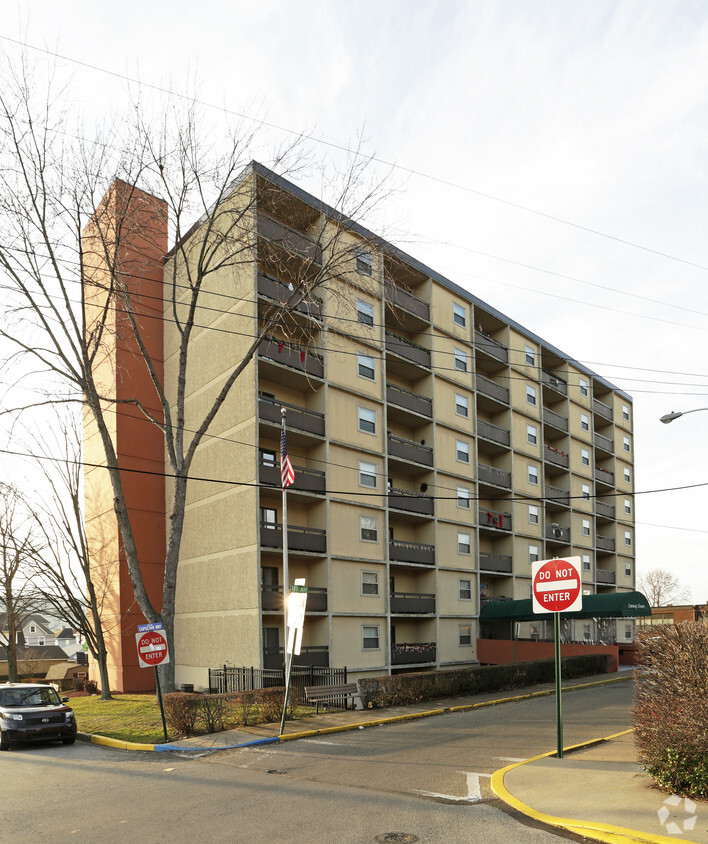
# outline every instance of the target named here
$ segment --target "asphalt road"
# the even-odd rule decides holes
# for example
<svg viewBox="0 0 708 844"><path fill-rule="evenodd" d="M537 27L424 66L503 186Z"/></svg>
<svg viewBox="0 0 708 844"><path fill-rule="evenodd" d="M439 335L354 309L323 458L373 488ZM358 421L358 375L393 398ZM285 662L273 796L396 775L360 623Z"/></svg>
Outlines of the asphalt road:
<svg viewBox="0 0 708 844"><path fill-rule="evenodd" d="M53 840L113 842L205 841L252 842L337 842L414 841L450 844L476 842L555 842L577 838L544 828L507 809L489 790L491 772L511 762L556 748L554 699L547 697L410 722L255 748L206 754L143 753L127 752L78 743L74 746L48 745L14 748L0 757L2 796L0 807L0 840L22 844L45 836ZM565 745L624 730L630 725L631 683L625 682L564 695Z"/></svg>

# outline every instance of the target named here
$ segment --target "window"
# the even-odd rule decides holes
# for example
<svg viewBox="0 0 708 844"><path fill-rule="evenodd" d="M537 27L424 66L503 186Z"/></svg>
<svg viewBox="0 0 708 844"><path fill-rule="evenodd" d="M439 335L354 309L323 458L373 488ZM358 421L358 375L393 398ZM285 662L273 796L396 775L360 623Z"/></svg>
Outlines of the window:
<svg viewBox="0 0 708 844"><path fill-rule="evenodd" d="M360 407L358 409L358 429L363 432L374 434L376 433L376 411L361 407Z"/></svg>
<svg viewBox="0 0 708 844"><path fill-rule="evenodd" d="M625 639L630 640L632 637L633 632L631 623L626 623L625 626Z"/></svg>
<svg viewBox="0 0 708 844"><path fill-rule="evenodd" d="M529 555L529 563L535 562L539 560L539 547L536 545L529 545L528 549Z"/></svg>
<svg viewBox="0 0 708 844"><path fill-rule="evenodd" d="M583 571L591 571L591 564L590 555L584 554L582 557L582 567Z"/></svg>
<svg viewBox="0 0 708 844"><path fill-rule="evenodd" d="M467 624L468 625L459 625L459 646L469 646L472 644L471 631L471 625Z"/></svg>
<svg viewBox="0 0 708 844"><path fill-rule="evenodd" d="M359 485L371 488L377 488L377 465L362 461L359 461Z"/></svg>
<svg viewBox="0 0 708 844"><path fill-rule="evenodd" d="M531 425L527 423L527 443L536 445L538 441L538 434L536 426Z"/></svg>
<svg viewBox="0 0 708 844"><path fill-rule="evenodd" d="M459 600L472 600L472 595L471 580L467 579L460 579L458 583L459 583Z"/></svg>
<svg viewBox="0 0 708 844"><path fill-rule="evenodd" d="M378 573L374 571L367 571L361 570L361 594L364 596L379 596L379 582Z"/></svg>
<svg viewBox="0 0 708 844"><path fill-rule="evenodd" d="M581 430L585 431L589 431L589 415L581 413L580 418L580 422Z"/></svg>
<svg viewBox="0 0 708 844"><path fill-rule="evenodd" d="M30 624L30 633L35 633L36 631L36 626L32 624L31 626Z"/></svg>
<svg viewBox="0 0 708 844"><path fill-rule="evenodd" d="M469 413L469 399L466 397L459 394L455 393L455 413L468 419Z"/></svg>
<svg viewBox="0 0 708 844"><path fill-rule="evenodd" d="M360 515L360 537L361 541L369 541L374 542L378 541L378 519L374 517Z"/></svg>
<svg viewBox="0 0 708 844"><path fill-rule="evenodd" d="M533 406L536 406L537 400L537 393L535 388L527 384L526 389L526 399L527 403Z"/></svg>
<svg viewBox="0 0 708 844"><path fill-rule="evenodd" d="M539 508L534 505L529 505L528 510L528 520L530 524L539 524Z"/></svg>
<svg viewBox="0 0 708 844"><path fill-rule="evenodd" d="M579 378L579 383L580 395L587 397L588 395L588 381L582 378Z"/></svg>
<svg viewBox="0 0 708 844"><path fill-rule="evenodd" d="M631 514L631 500L629 499L624 499L624 510L625 514Z"/></svg>
<svg viewBox="0 0 708 844"><path fill-rule="evenodd" d="M44 646L45 644L45 637L43 636L38 636L38 646Z"/></svg>
<svg viewBox="0 0 708 844"><path fill-rule="evenodd" d="M456 348L454 350L454 368L462 372L467 372L467 355L464 350Z"/></svg>
<svg viewBox="0 0 708 844"><path fill-rule="evenodd" d="M584 640L589 641L591 638L591 623L583 623L583 634Z"/></svg>
<svg viewBox="0 0 708 844"><path fill-rule="evenodd" d="M534 485L538 485L539 481L538 474L538 468L532 465L528 465L528 480L529 484Z"/></svg>
<svg viewBox="0 0 708 844"><path fill-rule="evenodd" d="M279 584L279 571L277 567L273 566L262 566L261 570L262 576L262 585L265 587L277 587Z"/></svg>
<svg viewBox="0 0 708 844"><path fill-rule="evenodd" d="M585 501L590 499L590 486L587 484L583 483L581 488L582 492L582 497Z"/></svg>
<svg viewBox="0 0 708 844"><path fill-rule="evenodd" d="M457 439L456 444L456 458L458 462L470 463L470 450L469 443Z"/></svg>
<svg viewBox="0 0 708 844"><path fill-rule="evenodd" d="M457 507L463 509L470 510L470 489L465 487L458 486L456 491L457 499Z"/></svg>
<svg viewBox="0 0 708 844"><path fill-rule="evenodd" d="M466 308L458 303L453 303L453 323L462 327L466 327Z"/></svg>
<svg viewBox="0 0 708 844"><path fill-rule="evenodd" d="M469 533L464 533L458 532L457 536L457 540L458 554L467 554L467 555L471 553L471 537Z"/></svg>
<svg viewBox="0 0 708 844"><path fill-rule="evenodd" d="M275 451L263 449L260 449L260 461L261 465L268 467L276 467L276 455Z"/></svg>
<svg viewBox="0 0 708 844"><path fill-rule="evenodd" d="M631 531L626 530L625 532L624 530L624 543L627 547L632 545L632 540Z"/></svg>
<svg viewBox="0 0 708 844"><path fill-rule="evenodd" d="M366 250L357 248L355 262L356 270L367 275L371 276L373 271L373 261L372 254Z"/></svg>
<svg viewBox="0 0 708 844"><path fill-rule="evenodd" d="M373 625L369 626L365 625L362 628L362 650L377 650L380 648L379 627L378 625Z"/></svg>
<svg viewBox="0 0 708 844"><path fill-rule="evenodd" d="M630 441L629 437L625 436L623 438L623 448L626 452L630 452Z"/></svg>
<svg viewBox="0 0 708 844"><path fill-rule="evenodd" d="M625 573L625 576L631 577L632 573L632 566L630 561L625 561L625 565L624 569Z"/></svg>
<svg viewBox="0 0 708 844"><path fill-rule="evenodd" d="M357 317L359 322L368 326L374 326L374 308L372 304L357 298L356 303L356 307Z"/></svg>
<svg viewBox="0 0 708 844"><path fill-rule="evenodd" d="M375 380L375 363L373 357L362 353L357 353L357 371L359 376L366 378L370 380Z"/></svg>
<svg viewBox="0 0 708 844"><path fill-rule="evenodd" d="M590 522L589 520L583 519L582 522L582 536L590 536L591 531Z"/></svg>
<svg viewBox="0 0 708 844"><path fill-rule="evenodd" d="M629 407L623 404L622 409L622 416L625 421L629 421L630 418Z"/></svg>
<svg viewBox="0 0 708 844"><path fill-rule="evenodd" d="M590 466L590 459L589 450L585 449L581 449L581 461L582 465L586 466Z"/></svg>
<svg viewBox="0 0 708 844"><path fill-rule="evenodd" d="M624 481L628 483L631 481L631 477L630 470L629 468L625 468L624 471Z"/></svg>
<svg viewBox="0 0 708 844"><path fill-rule="evenodd" d="M273 508L261 507L260 514L261 526L268 529L275 529L277 525L277 511Z"/></svg>
<svg viewBox="0 0 708 844"><path fill-rule="evenodd" d="M534 348L528 345L525 345L525 362L527 365L534 366L536 353Z"/></svg>

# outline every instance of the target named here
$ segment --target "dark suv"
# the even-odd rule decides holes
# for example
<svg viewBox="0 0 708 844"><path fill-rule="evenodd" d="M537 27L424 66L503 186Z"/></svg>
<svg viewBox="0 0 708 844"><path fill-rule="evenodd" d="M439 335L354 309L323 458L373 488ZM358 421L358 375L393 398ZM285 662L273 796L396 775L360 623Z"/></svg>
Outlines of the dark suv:
<svg viewBox="0 0 708 844"><path fill-rule="evenodd" d="M66 704L68 698L61 699L53 687L39 684L8 683L0 685L0 750L7 751L12 743L39 740L60 740L65 744L73 744L76 738L77 728L73 710Z"/></svg>

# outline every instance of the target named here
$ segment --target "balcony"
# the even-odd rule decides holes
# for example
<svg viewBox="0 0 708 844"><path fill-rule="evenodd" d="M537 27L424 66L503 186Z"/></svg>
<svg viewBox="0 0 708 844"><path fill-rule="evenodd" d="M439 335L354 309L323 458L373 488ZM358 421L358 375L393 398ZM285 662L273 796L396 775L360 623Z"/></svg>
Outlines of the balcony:
<svg viewBox="0 0 708 844"><path fill-rule="evenodd" d="M596 499L595 504L595 514L597 518L600 518L614 520L616 517L616 505L603 502Z"/></svg>
<svg viewBox="0 0 708 844"><path fill-rule="evenodd" d="M392 562L398 562L413 563L427 565L435 565L435 547L431 545L401 541L392 539L389 542L389 560Z"/></svg>
<svg viewBox="0 0 708 844"><path fill-rule="evenodd" d="M615 571L611 570L596 568L596 582L604 584L616 584L616 575Z"/></svg>
<svg viewBox="0 0 708 844"><path fill-rule="evenodd" d="M324 436L325 430L324 415L287 402L282 401L259 393L259 420L276 424L280 427L282 418L281 407L286 408L286 428L320 436Z"/></svg>
<svg viewBox="0 0 708 844"><path fill-rule="evenodd" d="M398 285L386 280L384 290L385 299L388 304L401 309L427 324L430 322L430 308L429 304L417 296Z"/></svg>
<svg viewBox="0 0 708 844"><path fill-rule="evenodd" d="M480 528L490 528L507 531L511 531L512 527L512 518L510 513L487 510L480 508L478 512L478 523Z"/></svg>
<svg viewBox="0 0 708 844"><path fill-rule="evenodd" d="M388 404L420 415L430 419L432 418L432 400L411 391L389 383L386 383L386 399ZM389 416L391 416L390 408L389 410Z"/></svg>
<svg viewBox="0 0 708 844"><path fill-rule="evenodd" d="M495 467L479 464L478 469L478 483L485 484L506 489L511 489L511 473L507 471L499 469Z"/></svg>
<svg viewBox="0 0 708 844"><path fill-rule="evenodd" d="M435 609L436 603L434 594L422 593L392 592L390 596L390 610L392 614L426 614L435 613Z"/></svg>
<svg viewBox="0 0 708 844"><path fill-rule="evenodd" d="M544 425L551 427L563 432L568 432L569 428L568 423L568 418L563 416L548 408L544 407L542 413Z"/></svg>
<svg viewBox="0 0 708 844"><path fill-rule="evenodd" d="M261 605L263 611L270 611L283 612L283 589L282 585L268 585L262 584L261 589ZM327 589L318 587L308 587L306 607L306 612L327 612Z"/></svg>
<svg viewBox="0 0 708 844"><path fill-rule="evenodd" d="M615 476L613 472L600 467L596 466L594 472L595 481L606 486L614 487L615 483Z"/></svg>
<svg viewBox="0 0 708 844"><path fill-rule="evenodd" d="M566 469L569 467L569 455L564 452L557 449L550 445L545 445L544 452L545 461L559 467Z"/></svg>
<svg viewBox="0 0 708 844"><path fill-rule="evenodd" d="M409 643L393 644L391 648L391 665L406 665L411 664L434 663L436 660L436 643Z"/></svg>
<svg viewBox="0 0 708 844"><path fill-rule="evenodd" d="M293 296L293 290L280 281L264 273L258 273L258 293L263 296L281 305L291 300L295 303L288 306L292 312L321 321L322 317L323 304L320 298L312 295L299 299L298 295Z"/></svg>
<svg viewBox="0 0 708 844"><path fill-rule="evenodd" d="M308 492L323 495L326 491L326 480L324 472L308 469L302 466L294 465L295 482L288 489L294 492ZM280 464L274 464L261 458L259 465L259 483L281 489L281 479Z"/></svg>
<svg viewBox="0 0 708 844"><path fill-rule="evenodd" d="M257 219L257 228L259 237L266 239L289 256L295 256L308 262L322 264L322 247L313 240L300 232L261 212Z"/></svg>
<svg viewBox="0 0 708 844"><path fill-rule="evenodd" d="M326 530L293 525L288 524L288 550L321 554L326 554ZM282 523L261 522L260 527L260 543L261 547L282 548L283 544Z"/></svg>
<svg viewBox="0 0 708 844"><path fill-rule="evenodd" d="M303 646L299 655L293 654L293 666L319 667L329 667L329 648L326 646ZM284 664L284 647L272 647L264 649L263 660L263 667L267 669L282 668Z"/></svg>
<svg viewBox="0 0 708 844"><path fill-rule="evenodd" d="M593 437L594 445L596 449L603 451L608 454L613 455L614 453L614 444L612 439L596 432Z"/></svg>
<svg viewBox="0 0 708 844"><path fill-rule="evenodd" d="M616 543L614 538L610 538L599 535L596 535L596 549L607 552L614 553L616 548Z"/></svg>
<svg viewBox="0 0 708 844"><path fill-rule="evenodd" d="M613 409L608 405L597 399L593 398L592 407L594 413L609 421L613 421Z"/></svg>
<svg viewBox="0 0 708 844"><path fill-rule="evenodd" d="M258 355L260 359L266 359L275 363L280 364L310 377L324 378L324 364L321 356L305 347L298 347L285 341L265 336L258 347Z"/></svg>
<svg viewBox="0 0 708 844"><path fill-rule="evenodd" d="M555 509L559 507L565 508L570 506L570 495L569 490L557 487L550 484L544 484L544 497L546 500L546 507L550 509Z"/></svg>
<svg viewBox="0 0 708 844"><path fill-rule="evenodd" d="M389 458L395 458L416 463L426 467L433 467L433 449L418 442L397 436L389 432L387 436L387 445Z"/></svg>
<svg viewBox="0 0 708 844"><path fill-rule="evenodd" d="M479 571L494 573L511 574L513 569L512 557L509 555L505 555L482 552L479 553Z"/></svg>
<svg viewBox="0 0 708 844"><path fill-rule="evenodd" d="M507 406L510 404L510 398L509 389L483 376L478 374L475 381L477 393Z"/></svg>
<svg viewBox="0 0 708 844"><path fill-rule="evenodd" d="M476 349L493 358L504 363L508 363L508 349L503 344L481 331L475 330L474 334Z"/></svg>
<svg viewBox="0 0 708 844"><path fill-rule="evenodd" d="M477 436L484 439L499 445L510 447L510 430L486 421L478 419L476 427Z"/></svg>
<svg viewBox="0 0 708 844"><path fill-rule="evenodd" d="M568 546L570 543L571 532L569 527L563 527L557 524L545 524L545 539L550 542Z"/></svg>
<svg viewBox="0 0 708 844"><path fill-rule="evenodd" d="M434 501L432 497L398 488L393 487L389 490L388 497L388 501L389 507L417 515L430 516L434 516Z"/></svg>
<svg viewBox="0 0 708 844"><path fill-rule="evenodd" d="M567 386L567 382L563 379L547 370L543 369L541 371L541 379L542 385L550 387L558 393L566 397L568 393Z"/></svg>
<svg viewBox="0 0 708 844"><path fill-rule="evenodd" d="M414 343L403 336L386 331L385 336L385 342L386 352L394 355L401 359L407 363L430 370L431 364L431 353L426 349Z"/></svg>

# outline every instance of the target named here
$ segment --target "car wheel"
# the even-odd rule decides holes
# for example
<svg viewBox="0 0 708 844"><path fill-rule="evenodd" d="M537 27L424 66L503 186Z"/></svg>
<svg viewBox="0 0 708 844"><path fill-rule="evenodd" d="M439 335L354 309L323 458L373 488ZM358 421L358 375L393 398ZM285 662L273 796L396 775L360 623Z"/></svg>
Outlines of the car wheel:
<svg viewBox="0 0 708 844"><path fill-rule="evenodd" d="M67 745L71 745L75 743L75 737L70 737L66 738L62 738L62 744Z"/></svg>
<svg viewBox="0 0 708 844"><path fill-rule="evenodd" d="M10 742L7 735L4 731L0 731L0 751L5 751L9 750L10 746Z"/></svg>

